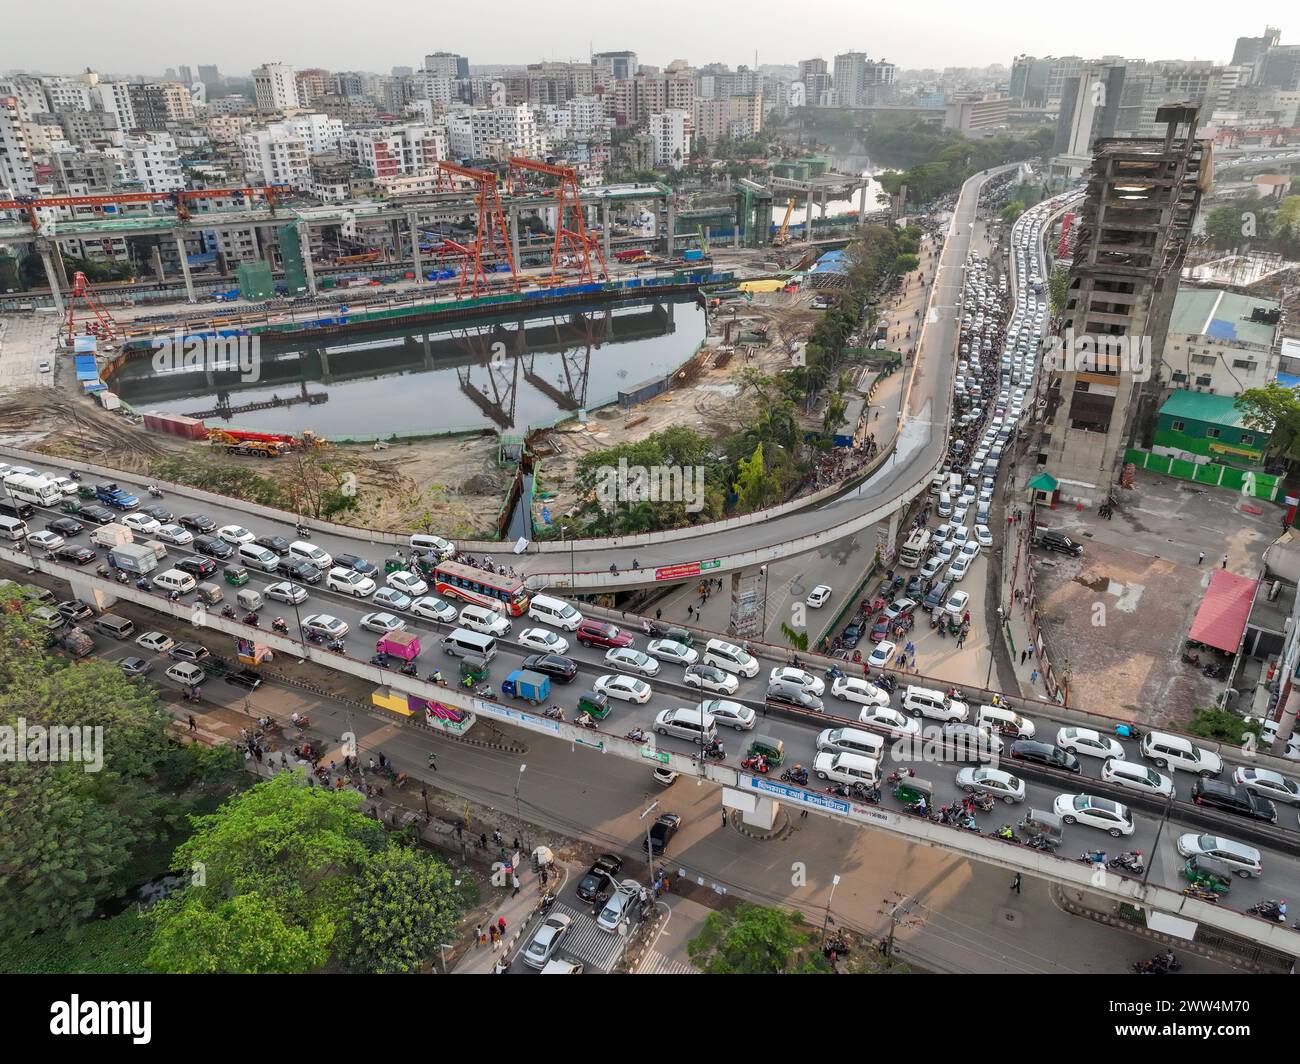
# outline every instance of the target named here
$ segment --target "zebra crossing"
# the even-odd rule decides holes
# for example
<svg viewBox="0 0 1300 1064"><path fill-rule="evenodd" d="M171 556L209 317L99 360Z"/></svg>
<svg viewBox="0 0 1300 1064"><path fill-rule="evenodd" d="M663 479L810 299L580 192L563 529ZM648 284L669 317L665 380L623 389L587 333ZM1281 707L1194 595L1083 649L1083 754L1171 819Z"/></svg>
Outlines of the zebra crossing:
<svg viewBox="0 0 1300 1064"><path fill-rule="evenodd" d="M553 910L569 916L573 922L558 951L564 956L604 971L610 970L619 959L625 943L620 935L610 933L601 928L588 912L581 911L558 901Z"/></svg>
<svg viewBox="0 0 1300 1064"><path fill-rule="evenodd" d="M647 953L638 969L636 974L662 974L675 975L700 974L697 969L684 962L668 958L656 950L650 949Z"/></svg>

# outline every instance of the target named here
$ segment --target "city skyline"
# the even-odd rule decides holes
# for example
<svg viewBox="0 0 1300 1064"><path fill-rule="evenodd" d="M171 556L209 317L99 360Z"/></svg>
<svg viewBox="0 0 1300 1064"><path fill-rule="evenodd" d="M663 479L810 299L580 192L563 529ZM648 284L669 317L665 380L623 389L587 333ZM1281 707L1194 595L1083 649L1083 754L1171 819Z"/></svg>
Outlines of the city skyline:
<svg viewBox="0 0 1300 1064"><path fill-rule="evenodd" d="M661 22L629 27L625 10L597 11L570 2L546 7L501 0L490 23L460 22L450 34L438 15L417 13L393 0L374 0L368 7L368 23L383 27L372 36L335 33L352 8L329 0L314 4L308 17L295 7L267 8L239 2L225 6L236 14L204 25L198 41L192 25L161 20L155 0L119 0L114 19L120 26L148 25L148 40L137 34L111 35L103 33L103 8L73 0L56 36L50 33L45 11L23 6L7 15L8 39L22 48L0 48L0 70L71 74L88 67L104 72L153 76L180 65L215 64L226 74L240 78L265 61L386 73L394 66L418 65L424 55L441 49L467 55L475 65L516 65L544 60L585 62L590 51L633 49L645 63L662 67L680 57L695 66L710 62L758 64L792 65L803 59L858 49L907 69L1008 65L1015 54L1099 56L1113 54L1154 59L1205 59L1228 62L1235 37L1256 35L1281 14L1276 3L1247 0L1213 19L1190 18L1171 23L1157 8L1142 9L1107 0L1090 6L1097 17L1067 28L1055 9L1024 3L1005 5L995 14L950 0L939 0L924 9L874 17L841 0L821 5L817 20L793 21L785 7L767 0L746 3L739 23L740 4L703 8L676 0L657 6ZM1123 36L1117 38L1107 12L1123 18ZM249 34L249 20L256 20L257 33Z"/></svg>

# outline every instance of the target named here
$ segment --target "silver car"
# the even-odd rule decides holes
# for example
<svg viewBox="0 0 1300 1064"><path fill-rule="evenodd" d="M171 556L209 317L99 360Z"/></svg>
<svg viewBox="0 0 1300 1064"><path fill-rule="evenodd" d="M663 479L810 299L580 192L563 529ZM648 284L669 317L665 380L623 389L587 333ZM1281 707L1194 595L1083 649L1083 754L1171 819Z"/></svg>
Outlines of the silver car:
<svg viewBox="0 0 1300 1064"><path fill-rule="evenodd" d="M543 968L552 957L572 925L572 918L564 914L554 913L547 917L532 939L523 955L524 962L537 970Z"/></svg>

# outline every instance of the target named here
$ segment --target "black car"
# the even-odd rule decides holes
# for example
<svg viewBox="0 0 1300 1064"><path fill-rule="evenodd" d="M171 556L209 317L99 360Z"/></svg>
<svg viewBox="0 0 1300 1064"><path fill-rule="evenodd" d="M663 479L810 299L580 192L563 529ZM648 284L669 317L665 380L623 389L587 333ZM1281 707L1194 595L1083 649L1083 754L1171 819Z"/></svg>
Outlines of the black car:
<svg viewBox="0 0 1300 1064"><path fill-rule="evenodd" d="M268 549L281 556L287 553L291 542L280 536L273 535L259 537L254 541L255 545Z"/></svg>
<svg viewBox="0 0 1300 1064"><path fill-rule="evenodd" d="M192 513L181 515L178 520L179 525L195 532L207 533L215 530L217 526L215 521L207 515Z"/></svg>
<svg viewBox="0 0 1300 1064"><path fill-rule="evenodd" d="M1035 740L1021 739L1012 743L1007 753L1010 758L1041 764L1051 768L1061 769L1073 773L1081 772L1080 762L1073 754L1057 746Z"/></svg>
<svg viewBox="0 0 1300 1064"><path fill-rule="evenodd" d="M136 657L126 657L119 662L120 669L127 677L143 677L153 670L152 663L147 660Z"/></svg>
<svg viewBox="0 0 1300 1064"><path fill-rule="evenodd" d="M857 647L860 641L862 633L862 623L855 621L845 628L841 635L842 645L845 649L853 649Z"/></svg>
<svg viewBox="0 0 1300 1064"><path fill-rule="evenodd" d="M195 556L191 556L176 562L174 568L193 576L196 580L204 580L216 572L217 566L213 561Z"/></svg>
<svg viewBox="0 0 1300 1064"><path fill-rule="evenodd" d="M648 621L649 634L652 639L664 639L671 640L687 647L691 647L693 643L693 637L689 631L682 627L665 624L657 621Z"/></svg>
<svg viewBox="0 0 1300 1064"><path fill-rule="evenodd" d="M173 522L174 514L167 508L160 505L151 505L146 507L142 507L139 512L147 515L164 524Z"/></svg>
<svg viewBox="0 0 1300 1064"><path fill-rule="evenodd" d="M119 516L108 508L92 504L83 506L78 510L79 515L101 525L116 521Z"/></svg>
<svg viewBox="0 0 1300 1064"><path fill-rule="evenodd" d="M64 544L54 551L55 560L71 563L80 566L94 562L96 555L95 551L83 546L72 544Z"/></svg>
<svg viewBox="0 0 1300 1064"><path fill-rule="evenodd" d="M295 582L310 584L317 584L321 579L321 571L313 564L302 559L285 558L280 561L278 567L279 574Z"/></svg>
<svg viewBox="0 0 1300 1064"><path fill-rule="evenodd" d="M346 553L334 555L334 566L354 571L373 578L379 573L378 567L365 559L355 555Z"/></svg>
<svg viewBox="0 0 1300 1064"><path fill-rule="evenodd" d="M648 842L652 854L665 854L668 843L680 826L681 818L677 813L665 813L657 818L650 830L648 839L642 839L641 848L645 851Z"/></svg>
<svg viewBox="0 0 1300 1064"><path fill-rule="evenodd" d="M59 613L70 621L79 621L96 616L96 608L90 604L76 599L59 602L56 607Z"/></svg>
<svg viewBox="0 0 1300 1064"><path fill-rule="evenodd" d="M193 549L200 553L219 560L224 560L234 554L235 548L225 541L211 536L201 535L194 538L192 545Z"/></svg>
<svg viewBox="0 0 1300 1064"><path fill-rule="evenodd" d="M1242 786L1199 777L1193 784L1191 795L1193 801L1197 804L1276 824L1276 809L1271 801Z"/></svg>
<svg viewBox="0 0 1300 1064"><path fill-rule="evenodd" d="M46 523L45 528L49 531L54 532L66 538L80 534L85 528L84 524L71 518L63 517Z"/></svg>
<svg viewBox="0 0 1300 1064"><path fill-rule="evenodd" d="M227 673L224 678L226 683L246 689L251 692L256 690L262 683L262 677L252 669L243 669L236 672Z"/></svg>
<svg viewBox="0 0 1300 1064"><path fill-rule="evenodd" d="M1034 544L1044 549L1055 551L1077 557L1083 554L1083 546L1073 541L1067 536L1056 530L1049 529L1040 532Z"/></svg>
<svg viewBox="0 0 1300 1064"><path fill-rule="evenodd" d="M577 897L588 902L603 901L607 898L617 881L614 877L618 875L623 866L622 858L614 854L601 854L580 881L576 889Z"/></svg>
<svg viewBox="0 0 1300 1064"><path fill-rule="evenodd" d="M576 662L565 656L554 654L539 654L526 657L523 662L524 669L539 673L559 682L567 683L573 680L577 673L578 669Z"/></svg>
<svg viewBox="0 0 1300 1064"><path fill-rule="evenodd" d="M207 648L199 644L191 643L178 643L168 650L168 656L174 660L195 663L205 660L210 656Z"/></svg>

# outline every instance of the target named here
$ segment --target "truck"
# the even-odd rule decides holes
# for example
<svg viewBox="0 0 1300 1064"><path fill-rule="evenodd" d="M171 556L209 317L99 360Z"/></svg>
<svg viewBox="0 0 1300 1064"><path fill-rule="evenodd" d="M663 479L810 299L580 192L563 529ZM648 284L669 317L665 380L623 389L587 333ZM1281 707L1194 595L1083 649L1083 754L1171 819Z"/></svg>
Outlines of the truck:
<svg viewBox="0 0 1300 1064"><path fill-rule="evenodd" d="M681 259L685 262L702 262L705 258L705 252L701 249L690 249L682 252Z"/></svg>
<svg viewBox="0 0 1300 1064"><path fill-rule="evenodd" d="M931 532L925 528L919 528L911 533L900 551L899 560L901 565L908 568L916 568L921 565L927 554L931 539Z"/></svg>
<svg viewBox="0 0 1300 1064"><path fill-rule="evenodd" d="M629 264L642 262L648 260L650 256L646 250L642 248L636 248L615 252L615 259L621 263Z"/></svg>
<svg viewBox="0 0 1300 1064"><path fill-rule="evenodd" d="M91 654L95 648L95 644L92 638L83 630L76 626L71 626L57 635L56 641L59 646L74 658L83 658Z"/></svg>
<svg viewBox="0 0 1300 1064"><path fill-rule="evenodd" d="M544 675L527 670L520 669L510 673L502 683L501 691L503 696L524 699L534 706L544 703L549 698L549 678Z"/></svg>
<svg viewBox="0 0 1300 1064"><path fill-rule="evenodd" d="M121 489L115 481L95 484L95 493L99 502L105 505L116 509L127 510L133 509L139 505L139 498Z"/></svg>
<svg viewBox="0 0 1300 1064"><path fill-rule="evenodd" d="M399 658L407 662L412 662L418 657L421 651L420 641L417 633L409 631L396 631L385 634L376 642L376 653L381 654L388 654Z"/></svg>
<svg viewBox="0 0 1300 1064"><path fill-rule="evenodd" d="M133 543L133 533L128 527L116 522L111 522L93 530L89 539L96 546L107 548L111 550L125 544Z"/></svg>
<svg viewBox="0 0 1300 1064"><path fill-rule="evenodd" d="M108 551L107 560L109 565L137 576L145 576L157 567L158 559L152 546L128 542L114 547Z"/></svg>

